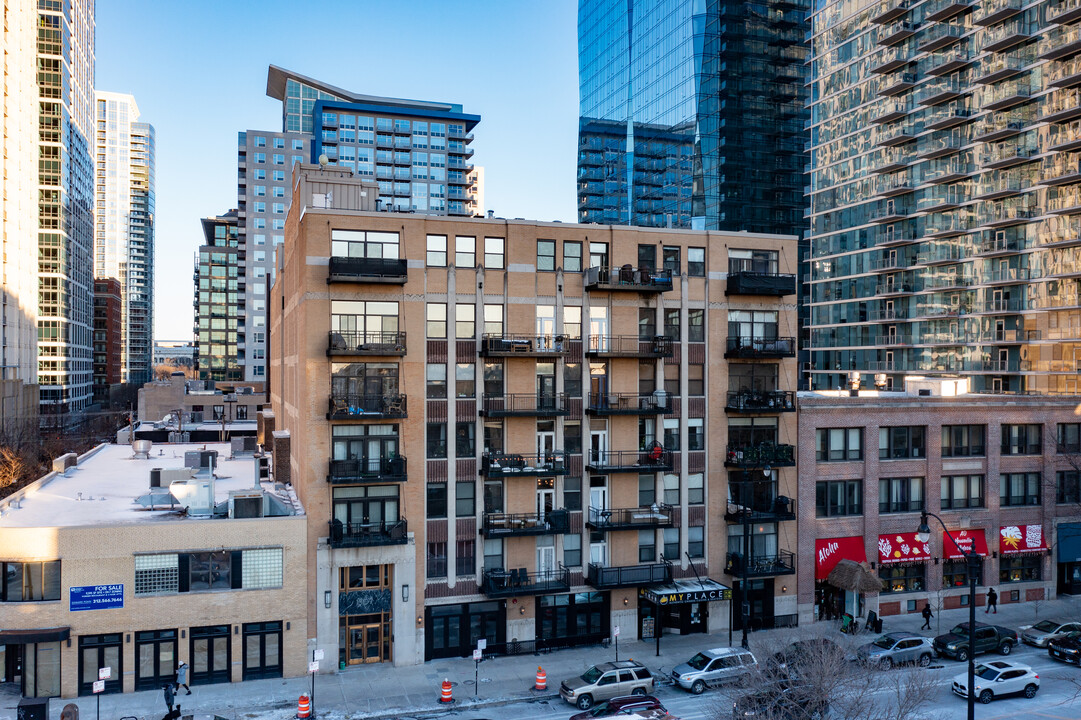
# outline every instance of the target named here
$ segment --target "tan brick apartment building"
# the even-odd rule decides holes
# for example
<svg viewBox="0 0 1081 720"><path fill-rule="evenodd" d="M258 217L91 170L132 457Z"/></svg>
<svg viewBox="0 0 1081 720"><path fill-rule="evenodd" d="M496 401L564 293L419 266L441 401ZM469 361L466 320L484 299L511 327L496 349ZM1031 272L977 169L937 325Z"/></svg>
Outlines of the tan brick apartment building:
<svg viewBox="0 0 1081 720"><path fill-rule="evenodd" d="M849 389L800 393L799 496L799 612L801 621L874 610L883 615L920 611L929 598L933 607L959 608L968 598L965 562L932 519L932 539L926 548L915 540L921 508L940 516L952 534L984 556L978 602L984 603L988 587L995 587L1000 603L1037 600L1081 591L1081 502L1078 490L1081 449L1076 397L1034 396L970 393L967 378L908 377L902 392L863 388L854 396ZM883 580L883 592L863 596L830 582L830 573L842 558L867 563L865 569Z"/></svg>
<svg viewBox="0 0 1081 720"><path fill-rule="evenodd" d="M489 219L453 219L374 211L376 187L340 171L305 165L295 170L293 199L270 305L270 396L279 438L289 432L291 479L309 514L309 638L342 663L390 661L400 664L468 654L482 637L492 652L596 642L620 626L622 638L725 629L742 567L751 577L751 621L756 627L794 619L795 481L795 238ZM370 584L383 594L359 604L348 593ZM742 554L743 522L748 523L752 552ZM745 493L728 485L754 480Z"/></svg>

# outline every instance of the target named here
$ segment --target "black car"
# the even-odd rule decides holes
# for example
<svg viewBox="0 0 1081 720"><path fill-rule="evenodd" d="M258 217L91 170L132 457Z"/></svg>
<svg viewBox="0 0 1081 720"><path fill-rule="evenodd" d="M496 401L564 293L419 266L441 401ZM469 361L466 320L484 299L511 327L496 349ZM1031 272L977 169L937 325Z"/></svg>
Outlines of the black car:
<svg viewBox="0 0 1081 720"><path fill-rule="evenodd" d="M822 664L826 660L844 657L844 652L834 641L824 638L815 638L807 640L802 640L791 643L786 649L773 654L766 663L766 673L772 676L797 676L802 669Z"/></svg>
<svg viewBox="0 0 1081 720"><path fill-rule="evenodd" d="M1074 631L1066 634L1058 638L1051 640L1048 644L1048 650L1049 656L1053 659L1068 663L1076 664L1081 666L1081 632Z"/></svg>
<svg viewBox="0 0 1081 720"><path fill-rule="evenodd" d="M814 697L814 693L808 687L780 685L779 686L739 697L733 704L733 718L764 717L773 720L821 720L827 716L829 705L824 699Z"/></svg>

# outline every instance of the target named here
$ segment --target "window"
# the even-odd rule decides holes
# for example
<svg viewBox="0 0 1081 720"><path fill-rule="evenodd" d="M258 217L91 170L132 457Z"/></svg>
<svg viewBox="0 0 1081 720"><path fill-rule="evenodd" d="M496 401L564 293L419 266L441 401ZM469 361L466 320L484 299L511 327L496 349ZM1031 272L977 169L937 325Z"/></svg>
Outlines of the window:
<svg viewBox="0 0 1081 720"><path fill-rule="evenodd" d="M771 250L758 250L730 249L728 253L729 259L729 274L739 273L743 272L748 273L774 275L778 274L779 268L779 255L777 251Z"/></svg>
<svg viewBox="0 0 1081 720"><path fill-rule="evenodd" d="M1003 584L1021 582L1038 581L1042 579L1043 556L1039 554L1027 555L1001 557L999 563L999 581Z"/></svg>
<svg viewBox="0 0 1081 720"><path fill-rule="evenodd" d="M447 396L447 366L442 364L428 363L426 370L426 397L429 399L445 399Z"/></svg>
<svg viewBox="0 0 1081 720"><path fill-rule="evenodd" d="M455 513L456 517L473 517L476 513L475 504L476 484L472 481L464 482L460 481L456 483L455 502Z"/></svg>
<svg viewBox="0 0 1081 720"><path fill-rule="evenodd" d="M504 372L503 363L499 361L493 362L485 362L483 370L483 392L484 396L494 397L503 395L503 384Z"/></svg>
<svg viewBox="0 0 1081 720"><path fill-rule="evenodd" d="M652 340L656 335L656 311L652 308L644 307L639 309L638 334L640 340Z"/></svg>
<svg viewBox="0 0 1081 720"><path fill-rule="evenodd" d="M457 267L472 268L476 266L476 238L467 236L456 236L455 241L455 264Z"/></svg>
<svg viewBox="0 0 1081 720"><path fill-rule="evenodd" d="M497 480L495 481L485 481L484 488L484 495L483 500L485 513L499 513L503 512L504 505L503 498L503 485L502 481Z"/></svg>
<svg viewBox="0 0 1081 720"><path fill-rule="evenodd" d="M681 250L679 247L665 246L662 251L663 263L663 269L670 270L675 277L681 274Z"/></svg>
<svg viewBox="0 0 1081 720"><path fill-rule="evenodd" d="M985 455L985 425L947 425L942 427L941 435L942 457L956 457L979 456Z"/></svg>
<svg viewBox="0 0 1081 720"><path fill-rule="evenodd" d="M589 267L609 268L608 244L603 242L589 242Z"/></svg>
<svg viewBox="0 0 1081 720"><path fill-rule="evenodd" d="M61 600L61 562L59 560L42 562L0 562L0 602L28 602Z"/></svg>
<svg viewBox="0 0 1081 720"><path fill-rule="evenodd" d="M565 272L582 272L582 243L578 241L566 241L563 243L564 261L563 268Z"/></svg>
<svg viewBox="0 0 1081 720"><path fill-rule="evenodd" d="M687 394L690 396L705 396L704 386L704 364L694 363L688 363L688 377Z"/></svg>
<svg viewBox="0 0 1081 720"><path fill-rule="evenodd" d="M638 507L644 507L652 506L656 501L656 486L655 475L646 473L648 474L639 474L638 491Z"/></svg>
<svg viewBox="0 0 1081 720"><path fill-rule="evenodd" d="M665 559L672 561L678 562L680 557L680 545L679 528L665 528L663 531L663 554Z"/></svg>
<svg viewBox="0 0 1081 720"><path fill-rule="evenodd" d="M444 235L427 235L427 265L431 267L445 267L447 264L447 237Z"/></svg>
<svg viewBox="0 0 1081 720"><path fill-rule="evenodd" d="M688 434L688 450L704 450L704 418L688 418L687 422Z"/></svg>
<svg viewBox="0 0 1081 720"><path fill-rule="evenodd" d="M484 426L484 453L502 454L504 450L503 437L503 428L502 421L485 421Z"/></svg>
<svg viewBox="0 0 1081 720"><path fill-rule="evenodd" d="M667 450L679 452L680 448L680 430L678 418L665 418L663 421L663 447Z"/></svg>
<svg viewBox="0 0 1081 720"><path fill-rule="evenodd" d="M578 421L564 421L564 452L571 454L581 454L582 448L581 423Z"/></svg>
<svg viewBox="0 0 1081 720"><path fill-rule="evenodd" d="M284 154L273 154L273 163L276 165L284 165L285 161Z"/></svg>
<svg viewBox="0 0 1081 720"><path fill-rule="evenodd" d="M1081 503L1081 480L1077 471L1059 471L1057 474L1057 493L1056 502L1060 504L1069 503Z"/></svg>
<svg viewBox="0 0 1081 720"><path fill-rule="evenodd" d="M447 575L447 542L429 542L427 545L427 552L426 573L428 578L445 578Z"/></svg>
<svg viewBox="0 0 1081 720"><path fill-rule="evenodd" d="M666 308L664 311L664 335L675 340L679 340L680 336L680 308Z"/></svg>
<svg viewBox="0 0 1081 720"><path fill-rule="evenodd" d="M504 255L504 238L498 237L485 237L484 242L484 267L488 269L503 269L505 264Z"/></svg>
<svg viewBox="0 0 1081 720"><path fill-rule="evenodd" d="M677 396L681 394L680 385L680 366L675 364L669 365L665 364L664 389L668 394Z"/></svg>
<svg viewBox="0 0 1081 720"><path fill-rule="evenodd" d="M924 432L925 428L921 426L900 426L896 427L883 427L879 429L879 459L887 459L918 458L925 457Z"/></svg>
<svg viewBox="0 0 1081 720"><path fill-rule="evenodd" d="M1021 424L1009 425L1003 424L1001 428L1001 455L1023 455L1042 454L1042 426L1037 424Z"/></svg>
<svg viewBox="0 0 1081 720"><path fill-rule="evenodd" d="M582 324L582 306L564 306L564 325L563 332L566 337L573 339L577 339L581 338Z"/></svg>
<svg viewBox="0 0 1081 720"><path fill-rule="evenodd" d="M652 563L656 561L656 531L652 529L642 529L638 531L638 545L639 563Z"/></svg>
<svg viewBox="0 0 1081 720"><path fill-rule="evenodd" d="M256 136L254 139L254 147L266 147L266 137Z"/></svg>
<svg viewBox="0 0 1081 720"><path fill-rule="evenodd" d="M704 526L688 526L688 555L692 558L700 558L704 557Z"/></svg>
<svg viewBox="0 0 1081 720"><path fill-rule="evenodd" d="M503 540L498 539L486 539L484 542L484 561L483 570L488 571L495 569L501 569L504 567L503 556Z"/></svg>
<svg viewBox="0 0 1081 720"><path fill-rule="evenodd" d="M926 562L919 562L910 564L886 565L879 567L879 577L885 584L884 592L889 593L912 592L922 591L925 586L925 580Z"/></svg>
<svg viewBox="0 0 1081 720"><path fill-rule="evenodd" d="M447 308L446 304L440 303L428 303L426 309L426 329L427 337L431 339L445 339L447 336Z"/></svg>
<svg viewBox="0 0 1081 720"><path fill-rule="evenodd" d="M551 271L555 270L555 241L551 240L537 240L537 271Z"/></svg>
<svg viewBox="0 0 1081 720"><path fill-rule="evenodd" d="M455 304L455 337L458 339L471 339L475 338L475 320L476 308L474 304Z"/></svg>
<svg viewBox="0 0 1081 720"><path fill-rule="evenodd" d="M652 271L656 269L656 246L649 244L639 244L637 247L637 256L638 266L640 269Z"/></svg>
<svg viewBox="0 0 1081 720"><path fill-rule="evenodd" d="M485 304L483 308L484 322L483 333L487 335L498 336L503 336L503 305L499 304Z"/></svg>
<svg viewBox="0 0 1081 720"><path fill-rule="evenodd" d="M676 506L680 505L680 479L678 474L668 473L663 476L662 486L663 490L662 498L662 502L668 505Z"/></svg>
<svg viewBox="0 0 1081 720"><path fill-rule="evenodd" d="M455 396L458 398L471 398L475 397L475 363L457 363L456 367L455 377L456 381Z"/></svg>
<svg viewBox="0 0 1081 720"><path fill-rule="evenodd" d="M569 511L582 510L582 494L581 487L582 481L581 477L565 477L563 481L563 492L564 508Z"/></svg>
<svg viewBox="0 0 1081 720"><path fill-rule="evenodd" d="M566 362L564 365L564 388L565 394L569 397L580 397L582 394L582 372L581 363L577 362Z"/></svg>
<svg viewBox="0 0 1081 720"><path fill-rule="evenodd" d="M688 497L688 504L704 504L704 473L693 473L688 475L687 479Z"/></svg>
<svg viewBox="0 0 1081 720"><path fill-rule="evenodd" d="M688 341L693 342L704 342L705 338L704 325L704 309L688 309Z"/></svg>
<svg viewBox="0 0 1081 720"><path fill-rule="evenodd" d="M1000 475L1000 506L1037 506L1041 504L1041 473L1010 473Z"/></svg>
<svg viewBox="0 0 1081 720"><path fill-rule="evenodd" d="M968 587L968 572L966 559L958 559L956 560L946 560L943 565L943 588ZM983 586L983 559L980 557L977 574L977 585Z"/></svg>
<svg viewBox="0 0 1081 720"><path fill-rule="evenodd" d="M879 480L879 513L883 514L888 513L915 512L923 510L923 478L884 478Z"/></svg>
<svg viewBox="0 0 1081 720"><path fill-rule="evenodd" d="M476 541L471 538L467 539L458 539L456 543L457 548L456 555L456 576L461 577L475 575L476 571Z"/></svg>
<svg viewBox="0 0 1081 720"><path fill-rule="evenodd" d="M472 457L476 455L476 423L469 421L456 423L456 435L455 440L457 457Z"/></svg>
<svg viewBox="0 0 1081 720"><path fill-rule="evenodd" d="M429 519L439 519L447 517L447 483L429 483L427 486L427 513L426 517Z"/></svg>
<svg viewBox="0 0 1081 720"><path fill-rule="evenodd" d="M984 477L980 475L958 475L954 476L943 476L941 482L941 509L959 509L984 507L983 484Z"/></svg>
<svg viewBox="0 0 1081 720"><path fill-rule="evenodd" d="M447 457L446 439L446 434L447 430L446 423L427 423L427 457L433 459L443 459Z"/></svg>
<svg viewBox="0 0 1081 720"><path fill-rule="evenodd" d="M862 428L818 428L816 432L816 461L821 462L853 461L862 459Z"/></svg>
<svg viewBox="0 0 1081 720"><path fill-rule="evenodd" d="M816 517L854 516L862 514L862 488L860 480L849 480L845 481L822 481L816 482Z"/></svg>
<svg viewBox="0 0 1081 720"><path fill-rule="evenodd" d="M575 534L568 534L563 536L564 559L563 564L567 567L577 567L582 565L582 540L581 535Z"/></svg>
<svg viewBox="0 0 1081 720"><path fill-rule="evenodd" d="M697 247L690 247L688 250L688 276L705 277L705 248Z"/></svg>

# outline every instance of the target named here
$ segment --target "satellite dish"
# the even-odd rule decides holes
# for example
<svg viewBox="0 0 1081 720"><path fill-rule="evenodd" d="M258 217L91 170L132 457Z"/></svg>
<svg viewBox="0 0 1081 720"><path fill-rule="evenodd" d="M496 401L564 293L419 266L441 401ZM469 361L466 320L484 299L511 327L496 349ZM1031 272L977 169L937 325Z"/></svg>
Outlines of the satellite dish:
<svg viewBox="0 0 1081 720"><path fill-rule="evenodd" d="M329 160L326 154L321 154L318 159L318 161L321 167L326 168L329 162Z"/></svg>

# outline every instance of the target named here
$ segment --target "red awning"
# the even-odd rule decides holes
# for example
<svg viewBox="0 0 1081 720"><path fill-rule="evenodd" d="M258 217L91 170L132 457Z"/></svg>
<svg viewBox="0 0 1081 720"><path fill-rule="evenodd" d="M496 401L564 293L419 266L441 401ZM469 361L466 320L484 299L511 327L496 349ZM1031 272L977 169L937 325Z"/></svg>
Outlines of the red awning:
<svg viewBox="0 0 1081 720"><path fill-rule="evenodd" d="M948 560L963 559L965 552L974 550L977 555L985 558L988 554L985 531L982 529L953 531L950 535L943 531L943 557ZM949 539L952 533L953 540Z"/></svg>
<svg viewBox="0 0 1081 720"><path fill-rule="evenodd" d="M1006 555L1041 552L1048 549L1044 536L1042 525L1012 525L1000 527L1000 553Z"/></svg>
<svg viewBox="0 0 1081 720"><path fill-rule="evenodd" d="M879 536L878 542L879 560L880 564L890 564L927 561L930 556L929 544L919 542L915 532L907 532Z"/></svg>
<svg viewBox="0 0 1081 720"><path fill-rule="evenodd" d="M859 536L851 537L820 539L816 540L815 549L816 556L815 575L816 580L825 580L840 560L847 559L860 563L867 561L863 537Z"/></svg>

